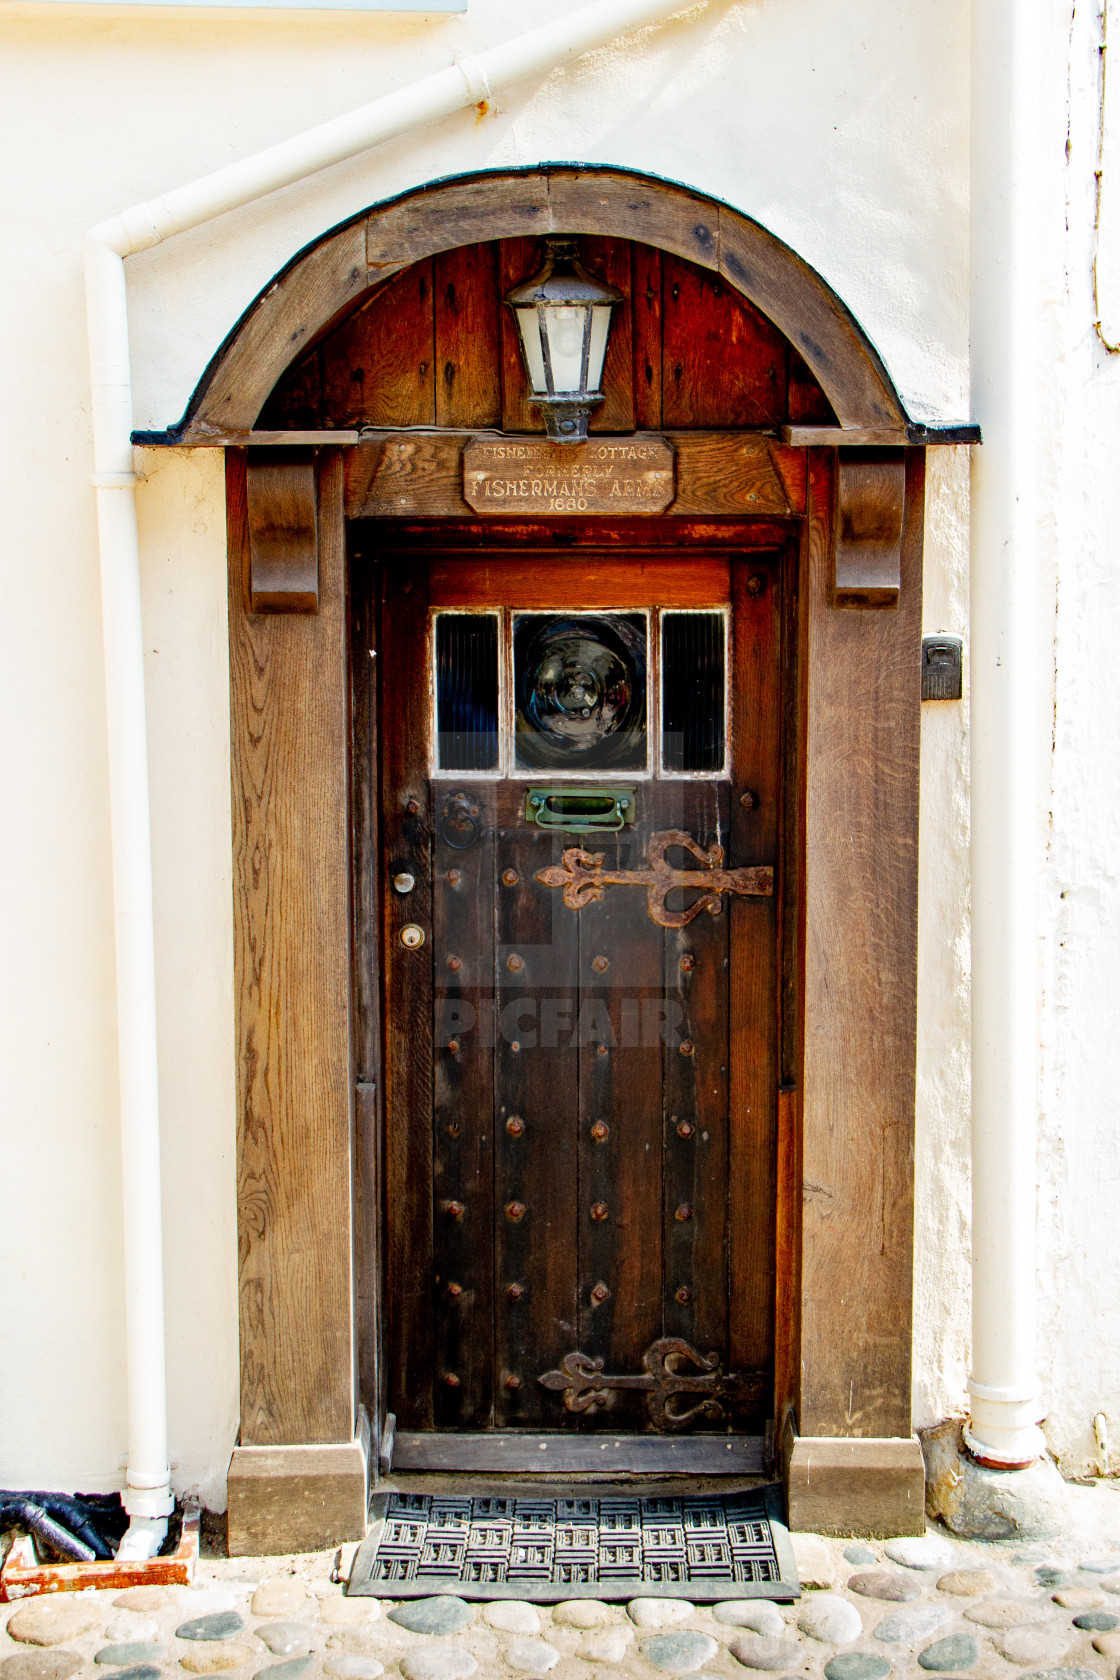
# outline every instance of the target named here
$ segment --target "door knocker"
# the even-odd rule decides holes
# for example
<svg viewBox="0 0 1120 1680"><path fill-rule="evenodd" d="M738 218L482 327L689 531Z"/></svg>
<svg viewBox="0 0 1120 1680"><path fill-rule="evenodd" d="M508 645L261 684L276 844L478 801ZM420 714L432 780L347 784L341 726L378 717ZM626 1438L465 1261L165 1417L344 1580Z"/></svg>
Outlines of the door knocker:
<svg viewBox="0 0 1120 1680"><path fill-rule="evenodd" d="M452 793L443 809L440 833L445 843L454 850L467 850L477 842L481 834L481 827L478 819L479 807L463 792Z"/></svg>

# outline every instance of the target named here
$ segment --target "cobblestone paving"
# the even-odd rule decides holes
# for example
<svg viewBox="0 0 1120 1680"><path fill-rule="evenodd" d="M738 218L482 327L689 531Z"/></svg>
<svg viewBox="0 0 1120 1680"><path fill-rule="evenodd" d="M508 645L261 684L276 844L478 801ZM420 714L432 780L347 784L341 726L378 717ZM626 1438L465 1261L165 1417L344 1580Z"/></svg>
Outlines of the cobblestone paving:
<svg viewBox="0 0 1120 1680"><path fill-rule="evenodd" d="M1095 1499L1100 1520L1052 1543L965 1543L932 1529L923 1541L882 1542L793 1537L804 1594L798 1604L778 1606L759 1600L693 1607L647 1595L630 1606L583 1600L568 1605L476 1604L350 1599L330 1579L335 1552L263 1559L202 1560L194 1587L42 1597L0 1607L0 1680L183 1680L187 1674L231 1675L237 1680L500 1680L547 1675L553 1680L653 1680L657 1674L701 1674L727 1680L888 1680L928 1680L931 1674L971 1680L1120 1680L1120 1496L1101 1487Z"/></svg>

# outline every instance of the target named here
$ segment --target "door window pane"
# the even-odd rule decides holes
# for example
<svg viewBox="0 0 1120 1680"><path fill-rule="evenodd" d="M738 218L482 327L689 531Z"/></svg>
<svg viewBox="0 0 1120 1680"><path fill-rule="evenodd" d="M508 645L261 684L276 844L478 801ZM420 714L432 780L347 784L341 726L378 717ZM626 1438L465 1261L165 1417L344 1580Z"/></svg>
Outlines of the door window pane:
<svg viewBox="0 0 1120 1680"><path fill-rule="evenodd" d="M725 624L723 614L713 612L665 612L661 618L662 767L669 772L719 773L725 765Z"/></svg>
<svg viewBox="0 0 1120 1680"><path fill-rule="evenodd" d="M441 770L494 770L498 764L498 620L495 614L464 614L440 613L435 620L437 763Z"/></svg>
<svg viewBox="0 0 1120 1680"><path fill-rule="evenodd" d="M647 629L644 614L577 615L523 614L515 617L513 638L515 698L515 755L518 768L580 772L645 770L647 759Z"/></svg>

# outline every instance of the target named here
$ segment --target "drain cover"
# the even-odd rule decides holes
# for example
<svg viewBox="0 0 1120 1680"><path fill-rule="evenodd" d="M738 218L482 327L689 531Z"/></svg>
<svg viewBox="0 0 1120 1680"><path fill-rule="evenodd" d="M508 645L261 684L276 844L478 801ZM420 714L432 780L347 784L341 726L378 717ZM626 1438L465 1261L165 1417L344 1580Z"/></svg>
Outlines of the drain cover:
<svg viewBox="0 0 1120 1680"><path fill-rule="evenodd" d="M801 1593L777 1487L718 1494L596 1497L468 1496L395 1492L374 1496L370 1532L355 1558L347 1593L399 1599L449 1592L480 1601L512 1596L546 1603L580 1596L620 1600L649 1593L709 1602L738 1596L794 1600Z"/></svg>

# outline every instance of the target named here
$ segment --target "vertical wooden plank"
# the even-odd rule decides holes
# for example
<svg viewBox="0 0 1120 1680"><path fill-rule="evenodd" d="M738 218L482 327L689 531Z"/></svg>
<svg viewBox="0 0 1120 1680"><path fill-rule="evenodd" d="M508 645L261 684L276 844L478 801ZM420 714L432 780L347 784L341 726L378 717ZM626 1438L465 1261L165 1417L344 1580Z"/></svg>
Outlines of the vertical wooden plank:
<svg viewBox="0 0 1120 1680"><path fill-rule="evenodd" d="M315 429L321 425L320 351L316 348L303 357L285 372L271 392L255 422L256 427L263 429L277 429L294 428Z"/></svg>
<svg viewBox="0 0 1120 1680"><path fill-rule="evenodd" d="M667 427L749 427L779 424L787 405L787 341L771 323L718 276L666 253L662 258L663 288L663 424Z"/></svg>
<svg viewBox="0 0 1120 1680"><path fill-rule="evenodd" d="M538 870L560 861L564 838L528 826L522 819L523 789L516 784L506 787L497 847L498 891L496 960L495 1297L496 1334L495 1421L500 1426L567 1427L575 1421L536 1379L574 1349L576 1333L578 1054L562 1022L574 1018L577 971L577 919L554 892L535 881Z"/></svg>
<svg viewBox="0 0 1120 1680"><path fill-rule="evenodd" d="M270 1445L350 1441L354 1424L351 1179L353 1085L350 1036L350 957L347 625L340 456L324 455L320 468L321 601L318 616L250 616L246 603L248 537L244 455L227 456L232 781L238 1116L238 1173L242 1445Z"/></svg>
<svg viewBox="0 0 1120 1680"><path fill-rule="evenodd" d="M665 1049L664 1140L665 1162L664 1249L665 1334L682 1335L702 1355L718 1352L724 1372L734 1368L728 1325L741 1311L738 1299L729 1299L729 1131L735 1116L729 1112L729 921L726 903L718 916L703 914L685 928L665 931L664 948L666 1000L673 1007ZM712 781L665 783L661 795L676 795L677 810L664 812L658 826L683 829L705 846L725 841L728 829L728 789ZM681 865L686 854L669 853L672 865Z"/></svg>
<svg viewBox="0 0 1120 1680"><path fill-rule="evenodd" d="M662 938L640 892L618 889L571 915L578 923L580 989L578 1014L572 1022L580 1066L579 1171L579 1348L617 1374L641 1372L643 1353L661 1333L661 1064ZM592 839L609 869L641 869L655 816L644 777L638 792L640 826ZM602 1418L609 1427L643 1427L647 1416L642 1395L615 1391Z"/></svg>
<svg viewBox="0 0 1120 1680"><path fill-rule="evenodd" d="M385 986L386 1182L387 1205L386 1284L390 1404L402 1428L431 1428L433 1417L433 1170L432 1147L433 1049L430 807L428 774L427 567L415 560L387 562L384 568L379 673L379 709L386 722L382 737L382 882L389 882L400 872L413 876L415 888L403 897L386 885L382 891ZM400 936L405 924L417 924L425 933L425 943L416 949L405 949ZM452 1217L446 1207L437 1210L441 1219Z"/></svg>
<svg viewBox="0 0 1120 1680"><path fill-rule="evenodd" d="M474 781L433 783L434 1134L436 1379L434 1415L437 1428L487 1428L492 1404L493 1344L493 1145L494 1110L492 996L494 964L495 788ZM456 796L465 797L480 834L473 845L458 850L443 837L443 827ZM438 1216L454 1203L463 1210L455 1218Z"/></svg>
<svg viewBox="0 0 1120 1680"><path fill-rule="evenodd" d="M622 300L614 306L602 378L603 402L590 416L589 433L631 432L635 426L631 293L632 279L629 240L613 238L582 237L579 242L581 258L589 273L622 292Z"/></svg>
<svg viewBox="0 0 1120 1680"><path fill-rule="evenodd" d="M500 308L500 329L502 430L508 432L544 432L544 424L537 410L530 408L528 401L528 383L513 312L503 304ZM503 299L512 288L533 276L542 265L545 248L544 240L525 237L499 241L499 296Z"/></svg>
<svg viewBox="0 0 1120 1680"><path fill-rule="evenodd" d="M777 958L777 895L769 898L733 899L729 906L731 930L731 1100L733 1119L730 1160L731 1233L731 1290L734 1303L732 1358L734 1366L753 1370L769 1364L773 1356L774 1271L774 1200L778 1069ZM736 865L776 864L779 844L781 723L779 657L781 574L774 556L737 558L732 565L733 666L732 705L734 768L731 813L731 855Z"/></svg>
<svg viewBox="0 0 1120 1680"><path fill-rule="evenodd" d="M351 796L353 832L351 877L353 1038L356 1087L354 1184L355 1188L355 1297L357 1304L358 1392L370 1418L375 1462L385 1413L382 1298L384 1280L381 1248L383 1187L380 986L379 868L377 770L376 606L373 565L357 545L350 552Z"/></svg>
<svg viewBox="0 0 1120 1680"><path fill-rule="evenodd" d="M790 345L788 349L788 417L791 424L837 425L835 414L824 392L799 353Z"/></svg>
<svg viewBox="0 0 1120 1680"><path fill-rule="evenodd" d="M433 260L436 425L450 427L491 427L501 425L501 363L500 330L501 296L498 285L498 253L495 241L456 248L439 254Z"/></svg>
<svg viewBox="0 0 1120 1680"><path fill-rule="evenodd" d="M358 1394L370 1421L372 1467L376 1475L387 1408L384 1383L383 1335L383 1294L384 1276L381 1249L381 1218L383 1187L381 1090L376 1083L358 1081L356 1088L355 1160L354 1164L355 1280Z"/></svg>
<svg viewBox="0 0 1120 1680"><path fill-rule="evenodd" d="M809 655L806 750L805 993L801 1434L828 1436L909 1436L910 1406L921 599L924 458L913 450L907 456L901 594L897 609L869 614L831 606L829 534L836 457L819 451L811 454L809 494L809 579L804 597Z"/></svg>
<svg viewBox="0 0 1120 1680"><path fill-rule="evenodd" d="M385 427L435 424L434 329L431 258L413 264L380 287L366 304L324 343L321 350L322 423L329 428L365 425Z"/></svg>
<svg viewBox="0 0 1120 1680"><path fill-rule="evenodd" d="M775 1217L775 1322L774 1379L775 1425L779 1441L783 1433L787 1413L800 1414L800 1206L801 1160L798 1093L793 1086L781 1086L778 1091Z"/></svg>
<svg viewBox="0 0 1120 1680"><path fill-rule="evenodd" d="M379 1076L381 1052L380 899L381 872L380 867L378 777L377 589L379 573L361 537L351 551L350 671L351 740L353 836L351 893L353 918L352 973L355 1077L361 1083L375 1083Z"/></svg>
<svg viewBox="0 0 1120 1680"><path fill-rule="evenodd" d="M637 430L658 430L662 424L662 297L661 252L653 247L634 242L631 246L632 262L631 289L631 315L634 409L634 423Z"/></svg>

